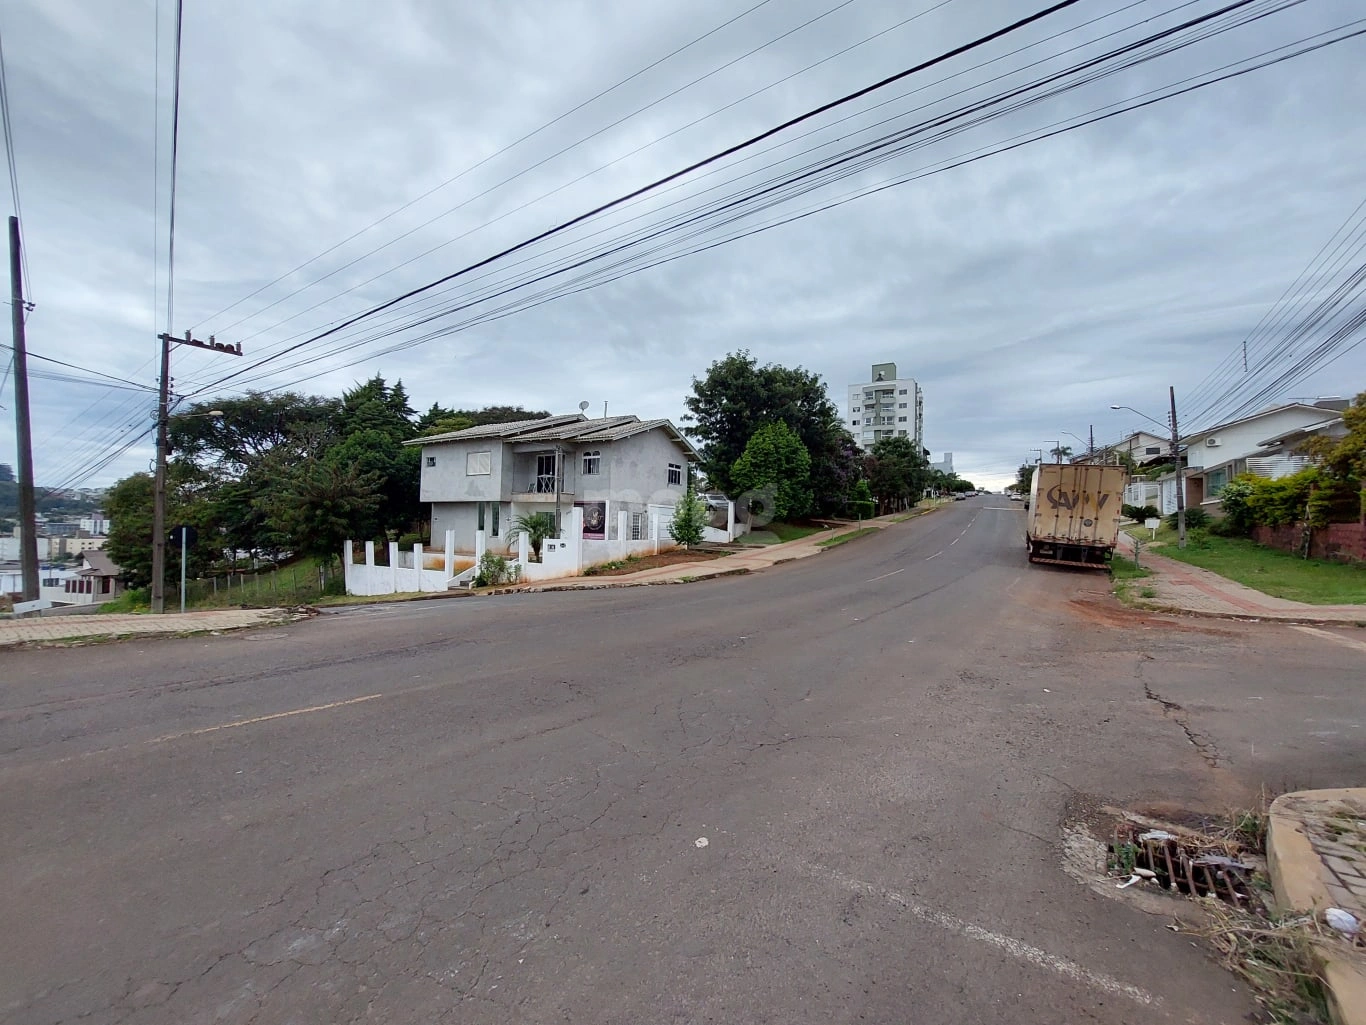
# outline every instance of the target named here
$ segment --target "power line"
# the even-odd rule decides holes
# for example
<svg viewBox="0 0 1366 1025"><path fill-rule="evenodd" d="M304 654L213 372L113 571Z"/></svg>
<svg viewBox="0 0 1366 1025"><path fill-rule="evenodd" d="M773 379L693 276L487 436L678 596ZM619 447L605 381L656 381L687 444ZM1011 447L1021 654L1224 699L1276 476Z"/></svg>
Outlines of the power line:
<svg viewBox="0 0 1366 1025"><path fill-rule="evenodd" d="M1240 8L1246 6L1252 0L1243 0L1243 3L1234 4L1197 19L1193 19L1181 25L1175 26L1162 32L1150 37L1145 40L1140 40L1136 43L1131 43L1126 46L1112 52L1102 58L1096 58L1091 60L1080 66L1083 69L1091 65L1095 65L1098 61L1108 57L1113 58L1117 53L1121 55L1127 51L1134 49L1136 47L1160 38L1189 28L1231 11L1235 11ZM1013 95L1017 95L1022 89L1016 89L992 100L969 107L954 114L941 118L936 122L931 122L931 126L936 123L942 124L950 120L954 117L960 117L967 113L971 113L976 110L979 110L993 103L1000 102L1003 97L1008 98ZM905 138L907 135L925 131L927 125L921 125L909 132L904 132L900 134L899 138ZM262 364L270 360L262 360L256 364L233 376L236 377L241 376L254 370ZM865 153L873 149L885 147L889 143L884 139L864 149ZM220 383L225 382L216 382L205 387L198 389L194 394L201 394ZM1051 81L1058 79L1061 73L1056 73L1045 78L1041 81L1045 84ZM804 172L799 176L788 176L788 184L797 177L805 177L809 176L809 172ZM727 207L737 205L737 201L728 201L719 209L723 210ZM1032 88L1037 88L1041 84L1037 82L1027 87L1021 87L1025 89ZM1264 13L1269 13L1272 8L1264 8ZM1299 0L1286 0L1287 3L1299 2ZM1068 69L1072 73L1076 72L1078 68ZM409 295L413 295L424 290L417 290ZM771 188L764 188L763 192L771 191ZM839 158L841 161L848 159L847 156ZM755 193L751 193L751 199L754 198ZM561 272L567 268L562 268L557 272ZM432 319L431 316L423 319L428 320ZM338 328L345 326L344 322L342 325L338 325ZM571 264L570 269L574 266L579 264ZM762 196L762 192L756 194ZM310 359L316 359L316 357L310 357ZM469 305L469 302L462 305ZM403 301L401 297L398 301ZM449 278L442 280L449 280ZM387 305L394 305L392 303Z"/></svg>
<svg viewBox="0 0 1366 1025"><path fill-rule="evenodd" d="M155 392L155 388L137 382L66 362L58 359L37 354L30 350L26 351L27 358L42 360L114 382L142 390ZM0 342L0 348L13 351L13 347Z"/></svg>
<svg viewBox="0 0 1366 1025"><path fill-rule="evenodd" d="M759 0L759 2L585 100L504 146L374 221L342 240L193 326L195 330L290 277L364 234L459 180L498 157L507 153L600 99L606 96L766 5L771 0ZM251 315L255 316L270 307L266 307Z"/></svg>
<svg viewBox="0 0 1366 1025"><path fill-rule="evenodd" d="M426 335L405 341L358 360L330 369L337 370L371 358L414 346L475 324L486 323L574 292L604 284L621 276L723 245L782 224L807 217L842 204L931 174L935 174L1004 152L1156 103L1287 60L1366 33L1365 29L1324 41L1311 43L1326 33L1280 47L1191 79L1186 79L1162 90L1154 90L1141 95L1149 98L1121 104L1110 104L1084 115L1069 118L1043 130L947 161L940 161L926 168L894 179L740 233L672 255L652 259L648 263L623 270L605 278L597 271L572 284L598 277L576 289L550 289L524 302L518 301L494 311L474 316L458 325L441 328ZM565 271L611 254L609 251L554 270L480 298L473 298L456 308L463 308ZM352 348L393 332L380 331L370 339L363 338L345 347ZM448 308L409 325L433 320L456 311ZM327 371L318 372L278 387L291 387ZM294 366L316 363L316 357L311 357ZM1297 50L1290 49L1301 43L1310 43Z"/></svg>
<svg viewBox="0 0 1366 1025"><path fill-rule="evenodd" d="M14 211L21 224L24 220L21 207L16 158L15 154L6 68L3 50L3 34L0 32L0 121L3 125L3 132ZM25 305L27 312L34 308L33 292L30 277L26 246L21 252L22 267L26 300Z"/></svg>
<svg viewBox="0 0 1366 1025"><path fill-rule="evenodd" d="M660 187L745 150L780 133L913 75L994 41L1077 4L1081 0L1059 0L1059 2L927 60L819 106L603 204L454 272L355 315L332 327L222 379L219 383L241 375L269 361L325 338L411 298L486 266L620 206L635 198L655 191Z"/></svg>
<svg viewBox="0 0 1366 1025"><path fill-rule="evenodd" d="M168 222L167 299L166 333L174 331L174 280L175 224L178 154L178 134L180 97L183 8L183 0L176 0L171 145L170 178L169 188L170 196Z"/></svg>

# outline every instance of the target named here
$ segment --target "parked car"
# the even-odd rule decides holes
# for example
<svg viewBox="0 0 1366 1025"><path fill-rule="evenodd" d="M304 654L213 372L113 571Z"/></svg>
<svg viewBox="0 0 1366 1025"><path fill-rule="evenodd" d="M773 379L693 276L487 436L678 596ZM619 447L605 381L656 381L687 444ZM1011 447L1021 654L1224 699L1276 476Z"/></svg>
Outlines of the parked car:
<svg viewBox="0 0 1366 1025"><path fill-rule="evenodd" d="M1015 502L1023 502L1023 495L1018 492L1012 492L1009 497L1009 500Z"/></svg>

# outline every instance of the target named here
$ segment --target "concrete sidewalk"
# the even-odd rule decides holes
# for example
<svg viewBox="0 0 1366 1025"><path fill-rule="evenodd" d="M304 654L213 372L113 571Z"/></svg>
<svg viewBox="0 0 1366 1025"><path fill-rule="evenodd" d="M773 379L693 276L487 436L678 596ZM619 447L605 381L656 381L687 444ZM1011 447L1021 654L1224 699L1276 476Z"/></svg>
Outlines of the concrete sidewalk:
<svg viewBox="0 0 1366 1025"><path fill-rule="evenodd" d="M797 540L744 551L710 560L653 568L634 573L599 577L580 577L525 587L518 589L533 592L595 589L690 582L703 579L754 572L793 560L811 557L830 550L828 546L820 544L840 535L859 529L858 524L850 524L827 529ZM885 529L897 523L929 513L940 506L936 504L910 513L899 513L862 521L862 528Z"/></svg>
<svg viewBox="0 0 1366 1025"><path fill-rule="evenodd" d="M1140 554L1141 566L1154 575L1141 581L1141 586L1153 589L1156 595L1141 599L1146 607L1168 611L1227 618L1249 618L1311 623L1329 622L1348 623L1366 623L1366 605L1315 605L1278 598L1245 586L1210 571L1169 558L1145 547ZM1134 555L1133 538L1121 530L1119 537L1120 554L1132 559Z"/></svg>
<svg viewBox="0 0 1366 1025"><path fill-rule="evenodd" d="M294 613L279 609L226 609L158 615L140 614L120 614L13 619L0 622L0 649L30 643L42 644L96 638L162 635L231 630L276 624L294 618Z"/></svg>
<svg viewBox="0 0 1366 1025"><path fill-rule="evenodd" d="M1366 787L1295 792L1278 797L1270 807L1267 841L1268 864L1278 907L1282 912L1307 912L1325 925L1324 909L1336 908L1351 914L1366 929ZM1355 941L1325 926L1323 940L1318 946L1335 1020L1344 1025L1366 1025L1366 948L1360 933Z"/></svg>

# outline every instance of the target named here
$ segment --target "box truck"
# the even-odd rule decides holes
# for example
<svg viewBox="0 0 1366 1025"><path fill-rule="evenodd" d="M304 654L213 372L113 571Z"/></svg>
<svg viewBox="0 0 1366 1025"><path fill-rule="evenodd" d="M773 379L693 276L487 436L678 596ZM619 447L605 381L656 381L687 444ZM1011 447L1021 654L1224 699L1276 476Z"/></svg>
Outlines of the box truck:
<svg viewBox="0 0 1366 1025"><path fill-rule="evenodd" d="M1035 467L1027 513L1026 540L1030 562L1105 568L1109 563L1117 540L1127 474L1123 466L1080 463L1041 463Z"/></svg>

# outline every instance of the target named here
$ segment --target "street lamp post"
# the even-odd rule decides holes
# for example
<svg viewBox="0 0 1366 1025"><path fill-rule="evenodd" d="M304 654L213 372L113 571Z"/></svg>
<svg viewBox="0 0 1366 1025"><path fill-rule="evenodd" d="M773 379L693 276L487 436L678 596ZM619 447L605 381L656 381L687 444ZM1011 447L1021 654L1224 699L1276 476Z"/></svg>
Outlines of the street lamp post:
<svg viewBox="0 0 1366 1025"><path fill-rule="evenodd" d="M1179 433L1174 392L1174 386L1169 386L1170 410L1170 448L1175 467L1176 500L1178 529L1178 548L1185 549L1187 540L1184 471L1180 454ZM1160 421L1132 407L1112 404L1110 408L1114 410L1127 410L1161 426Z"/></svg>
<svg viewBox="0 0 1366 1025"><path fill-rule="evenodd" d="M1087 443L1087 441L1079 436L1069 431L1061 431L1065 435L1070 436L1084 444L1088 444L1087 452L1087 458L1090 459L1092 452L1092 446Z"/></svg>

